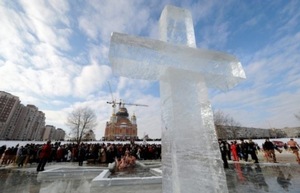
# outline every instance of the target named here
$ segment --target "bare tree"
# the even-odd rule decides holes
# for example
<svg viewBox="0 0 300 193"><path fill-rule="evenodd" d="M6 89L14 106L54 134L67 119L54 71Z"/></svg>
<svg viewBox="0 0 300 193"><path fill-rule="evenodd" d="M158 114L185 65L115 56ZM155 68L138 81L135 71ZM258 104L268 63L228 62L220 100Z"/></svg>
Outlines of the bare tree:
<svg viewBox="0 0 300 193"><path fill-rule="evenodd" d="M226 114L220 110L216 111L213 111L214 121L215 126L216 128L217 134L219 138L225 139L229 137L227 134L227 129L225 128L229 128L232 132L233 136L231 137L236 138L237 138L237 127L240 127L241 125L239 122L235 121L233 117L232 117L228 114Z"/></svg>
<svg viewBox="0 0 300 193"><path fill-rule="evenodd" d="M77 108L72 111L68 116L67 121L67 125L70 127L71 131L70 136L71 134L72 138L76 140L77 144L80 144L84 135L85 135L91 130L93 130L96 125L96 116L93 110L87 107L80 107L82 108Z"/></svg>

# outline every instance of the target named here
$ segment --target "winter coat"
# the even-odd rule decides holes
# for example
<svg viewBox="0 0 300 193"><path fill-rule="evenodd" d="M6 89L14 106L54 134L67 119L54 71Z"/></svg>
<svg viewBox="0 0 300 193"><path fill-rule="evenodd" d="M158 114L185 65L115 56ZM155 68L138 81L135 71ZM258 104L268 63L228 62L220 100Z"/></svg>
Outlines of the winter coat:
<svg viewBox="0 0 300 193"><path fill-rule="evenodd" d="M45 144L42 148L40 152L39 157L40 159L49 158L51 154L51 145L49 144Z"/></svg>

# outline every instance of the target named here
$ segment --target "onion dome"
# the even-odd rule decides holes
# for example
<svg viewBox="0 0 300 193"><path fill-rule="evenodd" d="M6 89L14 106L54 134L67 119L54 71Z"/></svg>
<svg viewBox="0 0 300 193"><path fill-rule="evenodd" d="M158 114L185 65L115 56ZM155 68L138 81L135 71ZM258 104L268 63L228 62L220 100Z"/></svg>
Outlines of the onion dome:
<svg viewBox="0 0 300 193"><path fill-rule="evenodd" d="M119 107L119 111L115 114L118 116L128 117L129 115L126 108L125 107L121 107L120 109Z"/></svg>

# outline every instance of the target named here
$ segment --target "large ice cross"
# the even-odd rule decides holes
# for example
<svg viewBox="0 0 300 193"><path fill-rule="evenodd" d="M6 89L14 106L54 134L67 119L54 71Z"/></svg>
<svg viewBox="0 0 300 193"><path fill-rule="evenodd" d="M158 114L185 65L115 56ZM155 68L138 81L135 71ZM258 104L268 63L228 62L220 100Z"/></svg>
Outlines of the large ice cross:
<svg viewBox="0 0 300 193"><path fill-rule="evenodd" d="M166 6L162 12L159 23L160 35L161 40L156 40L131 36L119 33L113 33L111 39L109 57L112 66L113 72L117 75L138 79L160 80L160 92L162 108L162 120L164 125L162 129L162 145L163 193L171 193L228 192L227 187L225 174L215 131L211 106L208 100L207 87L213 87L225 90L232 87L245 78L245 74L239 61L233 56L219 52L196 48L196 44L191 13L187 10L171 6Z"/></svg>

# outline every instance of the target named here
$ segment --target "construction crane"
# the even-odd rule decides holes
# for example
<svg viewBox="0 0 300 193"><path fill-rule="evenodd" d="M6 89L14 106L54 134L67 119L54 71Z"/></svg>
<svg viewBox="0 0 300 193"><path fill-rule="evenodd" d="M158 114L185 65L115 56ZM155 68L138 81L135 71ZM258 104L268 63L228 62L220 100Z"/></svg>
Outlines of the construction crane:
<svg viewBox="0 0 300 193"><path fill-rule="evenodd" d="M109 137L117 138L115 137L119 137L114 134L116 126L117 123L118 125L118 112L116 115L116 109L115 111L116 105L119 105L119 108L120 112L125 109L120 109L124 107L124 105L141 106L148 107L148 105L140 104L130 103L126 103L120 99L119 102L116 102L116 100L113 95L110 83L109 81L107 82L108 84L111 96L111 101L107 101L107 104L111 104L113 109L113 113L110 119L109 126L108 124L108 129L114 131L110 134L111 136ZM126 112L126 113L128 117L127 109ZM125 137L124 133L123 136L124 137ZM131 136L132 137L130 133L129 136ZM133 123L136 124L136 122ZM127 134L126 135L128 138Z"/></svg>
<svg viewBox="0 0 300 193"><path fill-rule="evenodd" d="M108 83L109 88L112 100L111 102L107 102L108 104L112 104L112 107L115 108L116 102L116 101L113 96L112 90L110 84L109 80L107 83Z"/></svg>
<svg viewBox="0 0 300 193"><path fill-rule="evenodd" d="M124 103L120 98L120 102L117 103L116 101L113 96L113 95L110 83L108 80L108 85L110 90L112 101L108 101L107 104L112 104L113 109L115 109L116 105L116 104L120 105L119 106L120 109L123 104L123 106L125 105L140 106L148 107L148 105L140 104L128 103Z"/></svg>
<svg viewBox="0 0 300 193"><path fill-rule="evenodd" d="M115 101L111 102L106 102L109 104L113 104L113 106L117 104L119 105L119 109L120 108L125 105L140 106L148 107L148 105L140 104L128 103L122 102L121 98L120 101L121 102L116 103Z"/></svg>

